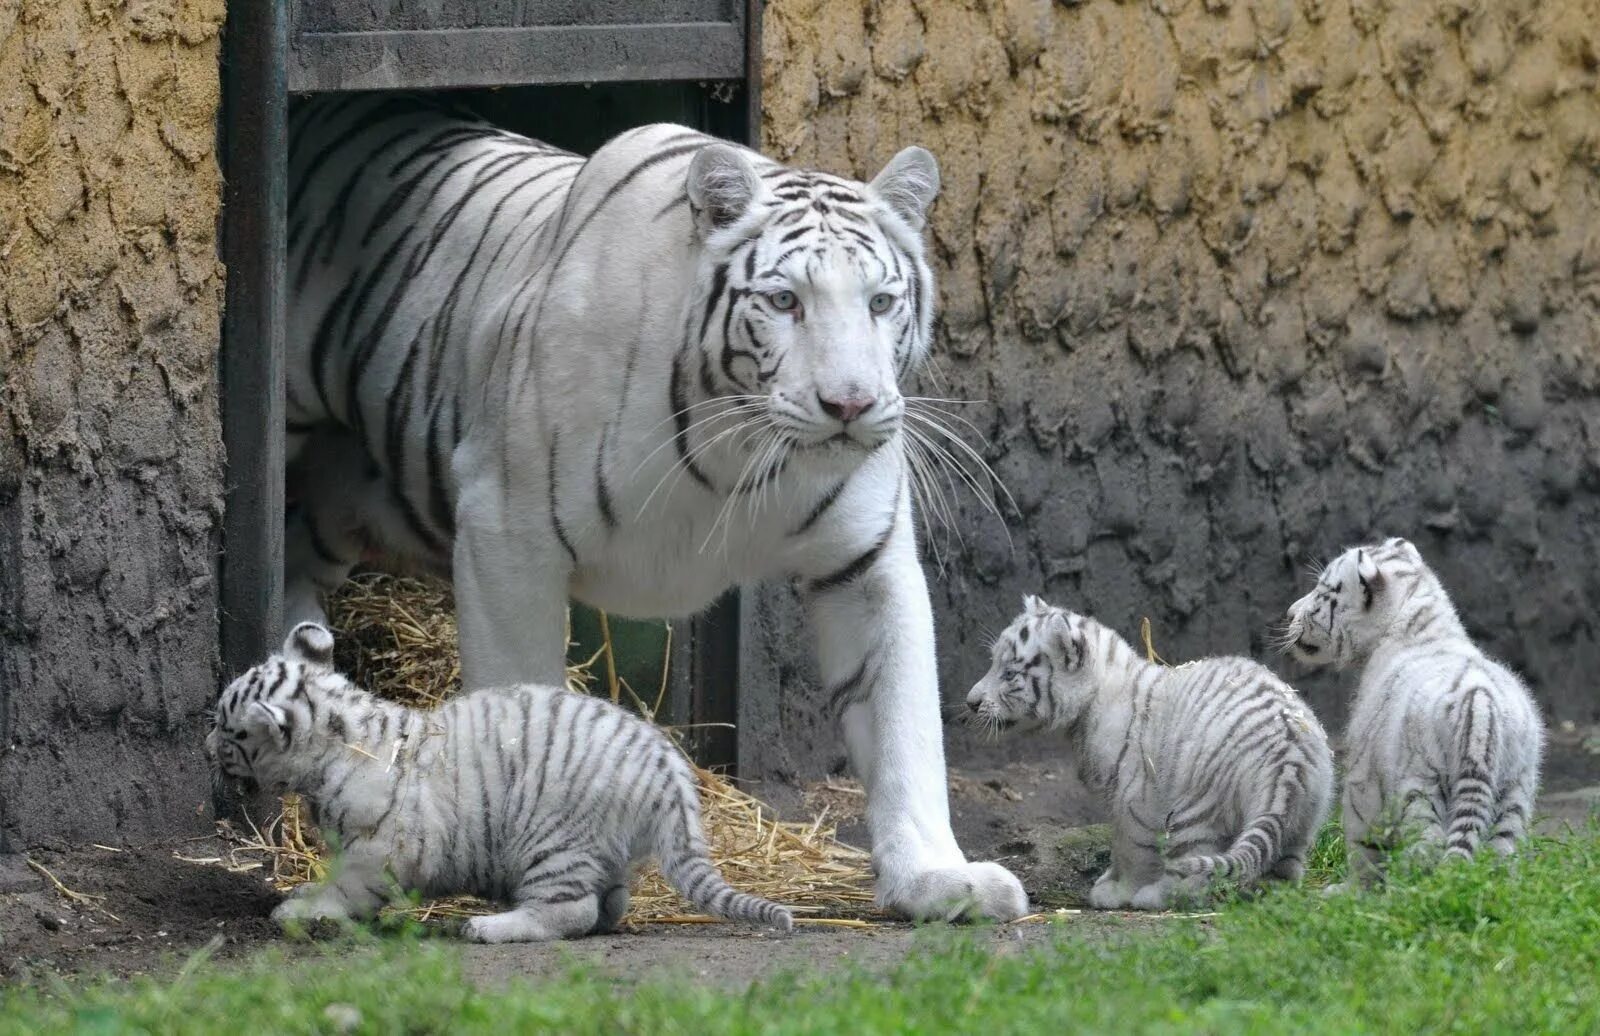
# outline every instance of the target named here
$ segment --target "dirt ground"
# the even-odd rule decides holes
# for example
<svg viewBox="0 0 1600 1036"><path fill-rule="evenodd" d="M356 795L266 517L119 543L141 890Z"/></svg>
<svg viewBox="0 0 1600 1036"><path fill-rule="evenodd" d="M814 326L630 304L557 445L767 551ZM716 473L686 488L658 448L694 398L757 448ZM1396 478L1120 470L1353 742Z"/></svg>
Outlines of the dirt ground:
<svg viewBox="0 0 1600 1036"><path fill-rule="evenodd" d="M258 871L235 873L215 864L227 851L216 839L194 839L129 848L81 847L35 850L27 856L71 892L59 891L50 879L13 857L0 869L0 982L49 976L107 973L121 977L169 973L191 954L208 948L214 959L228 961L280 941L267 915L279 898ZM789 938L725 925L643 925L633 931L555 946L462 947L467 972L486 985L554 973L580 961L633 981L652 973L684 977L710 984L739 986L781 970L887 966L909 954L922 937L911 925L886 923L861 930L804 925ZM1000 859L1019 873L1039 910L1074 907L1105 862L1105 836L1091 795L1043 749L992 765L952 772L952 815L959 839L972 857ZM1543 810L1548 824L1579 823L1600 805L1600 757L1558 734L1552 747ZM1085 911L1056 917L1055 922L1000 926L986 936L1003 953L1048 938L1052 928L1091 938L1158 920ZM831 813L848 817L859 794L849 783L834 781L808 790L763 787L762 794L786 815L827 802ZM865 833L856 820L841 825L841 837L864 845Z"/></svg>

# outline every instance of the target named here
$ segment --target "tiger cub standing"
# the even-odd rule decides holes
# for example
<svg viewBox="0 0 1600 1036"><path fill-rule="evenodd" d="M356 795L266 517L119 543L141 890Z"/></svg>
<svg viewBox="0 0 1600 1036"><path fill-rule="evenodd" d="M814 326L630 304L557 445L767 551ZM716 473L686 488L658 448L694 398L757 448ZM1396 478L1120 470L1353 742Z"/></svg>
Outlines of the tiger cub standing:
<svg viewBox="0 0 1600 1036"><path fill-rule="evenodd" d="M301 623L290 632L282 652L235 680L220 698L206 748L223 776L306 796L324 833L335 837L340 857L326 882L303 886L273 911L275 920L372 916L393 884L428 895L470 893L515 904L509 911L468 920L463 934L480 942L543 941L611 930L627 910L630 863L653 852L666 879L698 908L728 918L792 929L789 909L729 887L708 857L694 778L688 764L664 735L646 722L607 702L558 688L534 685L471 693L428 713L381 700L355 687L332 667L333 636L317 623Z"/></svg>
<svg viewBox="0 0 1600 1036"><path fill-rule="evenodd" d="M1442 848L1446 856L1470 857L1485 843L1502 854L1510 854L1526 831L1537 787L1545 734L1535 704L1521 679L1473 645L1440 581L1408 540L1393 538L1380 545L1349 549L1324 567L1313 590L1289 607L1286 640L1289 651L1304 663L1362 670L1345 739L1347 762L1342 809L1352 879L1369 885L1378 877L1382 854L1406 839L1425 854Z"/></svg>
<svg viewBox="0 0 1600 1036"><path fill-rule="evenodd" d="M1261 665L1242 658L1213 658L1172 668L1147 662L1122 638L1102 624L1028 596L1023 610L994 643L990 671L973 686L966 702L980 722L998 727L1028 720L1068 732L1081 778L1108 793L1113 828L1112 865L1095 883L1088 898L1094 908L1164 909L1176 898L1198 898L1215 876L1247 885L1263 877L1299 880L1307 852L1327 814L1333 797L1333 762L1323 729L1296 693Z"/></svg>

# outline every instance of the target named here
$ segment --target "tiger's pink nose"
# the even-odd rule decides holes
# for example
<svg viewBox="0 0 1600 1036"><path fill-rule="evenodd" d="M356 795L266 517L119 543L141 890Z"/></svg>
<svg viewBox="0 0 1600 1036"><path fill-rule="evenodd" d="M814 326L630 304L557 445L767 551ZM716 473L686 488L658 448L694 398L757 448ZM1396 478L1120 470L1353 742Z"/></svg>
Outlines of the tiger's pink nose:
<svg viewBox="0 0 1600 1036"><path fill-rule="evenodd" d="M877 401L874 397L862 394L851 394L839 399L831 399L819 393L818 398L819 406L825 414L847 424L873 407Z"/></svg>

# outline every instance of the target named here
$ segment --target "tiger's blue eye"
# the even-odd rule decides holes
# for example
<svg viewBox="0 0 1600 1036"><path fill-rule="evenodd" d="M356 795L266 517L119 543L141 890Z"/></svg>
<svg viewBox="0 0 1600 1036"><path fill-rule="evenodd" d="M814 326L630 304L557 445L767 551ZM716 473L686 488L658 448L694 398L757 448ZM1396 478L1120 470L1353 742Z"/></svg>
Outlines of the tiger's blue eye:
<svg viewBox="0 0 1600 1036"><path fill-rule="evenodd" d="M788 312L797 308L799 300L796 294L791 291L783 290L768 294L767 299L774 308L784 312Z"/></svg>
<svg viewBox="0 0 1600 1036"><path fill-rule="evenodd" d="M877 293L869 301L869 311L876 315L880 315L888 311L895 301L895 297L887 293Z"/></svg>

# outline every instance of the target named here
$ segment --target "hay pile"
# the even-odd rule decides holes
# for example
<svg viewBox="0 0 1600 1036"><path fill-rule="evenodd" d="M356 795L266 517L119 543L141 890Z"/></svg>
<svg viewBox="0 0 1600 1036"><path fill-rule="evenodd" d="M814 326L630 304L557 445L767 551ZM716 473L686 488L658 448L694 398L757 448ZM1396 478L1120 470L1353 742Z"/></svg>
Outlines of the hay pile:
<svg viewBox="0 0 1600 1036"><path fill-rule="evenodd" d="M879 916L873 907L868 853L837 841L833 815L825 805L809 823L779 822L767 807L717 774L696 768L712 857L733 886L794 907L802 922L856 924ZM418 708L434 708L460 688L453 603L447 586L434 581L367 573L352 579L330 603L330 619L336 630L336 661L359 685L379 695ZM275 884L285 890L322 876L327 854L297 798L286 797L281 813L266 824L238 834L235 853L263 858ZM709 919L695 912L649 867L636 879L628 923L698 923ZM430 903L409 912L423 920L493 912L495 907L467 898ZM569 688L588 693L592 661L568 670Z"/></svg>

